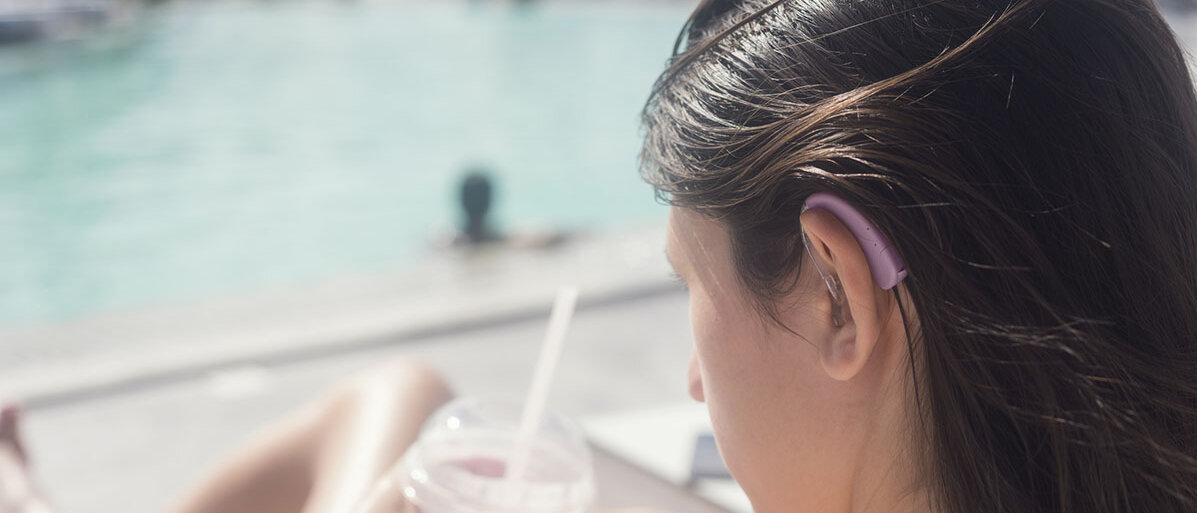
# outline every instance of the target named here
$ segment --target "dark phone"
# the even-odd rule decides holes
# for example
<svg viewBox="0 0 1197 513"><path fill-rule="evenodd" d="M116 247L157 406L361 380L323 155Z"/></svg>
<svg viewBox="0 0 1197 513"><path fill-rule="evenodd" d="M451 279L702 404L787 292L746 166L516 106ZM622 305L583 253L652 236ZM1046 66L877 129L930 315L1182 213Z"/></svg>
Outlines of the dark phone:
<svg viewBox="0 0 1197 513"><path fill-rule="evenodd" d="M727 479L731 477L719 453L713 434L709 433L701 433L696 439L689 480L694 481L698 479Z"/></svg>

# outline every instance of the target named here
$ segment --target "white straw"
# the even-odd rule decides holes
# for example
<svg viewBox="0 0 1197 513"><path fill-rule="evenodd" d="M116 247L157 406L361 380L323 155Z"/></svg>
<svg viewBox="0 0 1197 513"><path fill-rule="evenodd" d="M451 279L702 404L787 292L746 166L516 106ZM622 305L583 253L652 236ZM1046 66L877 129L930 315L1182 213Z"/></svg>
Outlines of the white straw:
<svg viewBox="0 0 1197 513"><path fill-rule="evenodd" d="M560 288L556 297L544 343L541 350L530 390L525 403L514 450L511 457L506 478L512 482L522 480L527 469L530 447L533 439L537 434L555 370L576 303L579 291L574 287L567 287Z"/></svg>

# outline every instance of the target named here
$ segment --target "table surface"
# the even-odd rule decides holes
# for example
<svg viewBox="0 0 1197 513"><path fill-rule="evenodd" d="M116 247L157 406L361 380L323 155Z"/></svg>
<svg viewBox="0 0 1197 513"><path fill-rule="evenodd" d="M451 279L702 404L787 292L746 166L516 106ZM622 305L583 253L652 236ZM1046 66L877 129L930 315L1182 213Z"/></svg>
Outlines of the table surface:
<svg viewBox="0 0 1197 513"><path fill-rule="evenodd" d="M752 513L751 505L739 486L732 480L705 480L690 485L690 466L696 436L712 429L704 404L690 402L592 417L584 420L583 425L595 450L596 468L599 489L598 506L605 508L634 506L649 507L675 513Z"/></svg>

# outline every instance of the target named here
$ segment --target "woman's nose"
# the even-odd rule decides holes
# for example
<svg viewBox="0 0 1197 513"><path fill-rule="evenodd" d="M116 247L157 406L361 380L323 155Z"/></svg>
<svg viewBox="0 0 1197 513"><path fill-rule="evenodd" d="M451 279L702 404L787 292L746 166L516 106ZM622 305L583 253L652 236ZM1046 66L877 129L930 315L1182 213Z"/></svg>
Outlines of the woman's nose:
<svg viewBox="0 0 1197 513"><path fill-rule="evenodd" d="M688 377L689 393L692 398L699 402L704 402L704 397L701 372L696 352L694 352L691 357L689 366Z"/></svg>

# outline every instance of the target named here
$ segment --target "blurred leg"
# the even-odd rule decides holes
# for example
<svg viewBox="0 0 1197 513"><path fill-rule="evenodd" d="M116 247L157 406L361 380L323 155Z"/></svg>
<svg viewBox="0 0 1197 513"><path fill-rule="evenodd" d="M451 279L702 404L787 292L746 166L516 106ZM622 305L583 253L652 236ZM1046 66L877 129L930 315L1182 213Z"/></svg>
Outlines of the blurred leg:
<svg viewBox="0 0 1197 513"><path fill-rule="evenodd" d="M405 362L397 362L357 377L333 390L330 394L257 437L238 452L178 506L170 510L174 513L348 513L384 471L392 465L413 441L427 416L452 396L450 390L435 373L423 367Z"/></svg>

